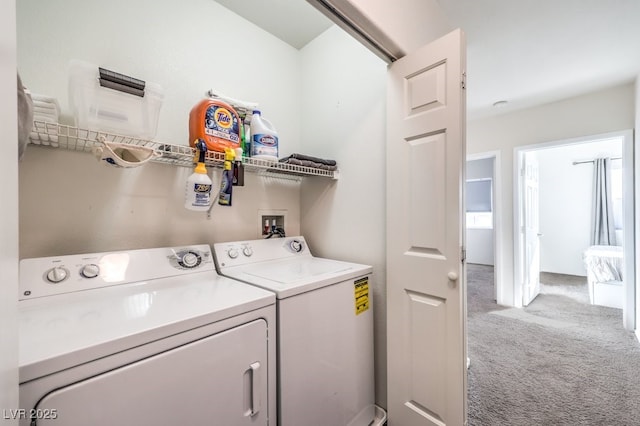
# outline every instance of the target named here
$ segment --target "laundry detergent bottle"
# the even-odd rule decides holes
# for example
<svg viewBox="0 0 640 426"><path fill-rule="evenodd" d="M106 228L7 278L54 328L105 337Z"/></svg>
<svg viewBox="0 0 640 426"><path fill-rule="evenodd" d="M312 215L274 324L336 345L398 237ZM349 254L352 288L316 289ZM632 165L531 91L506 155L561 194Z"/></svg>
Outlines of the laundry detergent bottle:
<svg viewBox="0 0 640 426"><path fill-rule="evenodd" d="M225 152L225 148L229 148L233 149L241 147L241 132L242 122L238 114L232 106L220 100L208 98L203 100L194 106L190 112L189 121L189 141L192 147L194 147L194 141L204 140L209 151Z"/></svg>
<svg viewBox="0 0 640 426"><path fill-rule="evenodd" d="M259 110L254 110L250 121L251 149L250 153L252 158L274 161L278 161L278 134L271 122L264 118Z"/></svg>
<svg viewBox="0 0 640 426"><path fill-rule="evenodd" d="M194 145L199 154L199 158L193 173L188 177L186 185L185 204L185 208L196 211L207 211L211 205L211 197L212 181L209 177L205 165L205 156L207 149L205 141L200 138Z"/></svg>

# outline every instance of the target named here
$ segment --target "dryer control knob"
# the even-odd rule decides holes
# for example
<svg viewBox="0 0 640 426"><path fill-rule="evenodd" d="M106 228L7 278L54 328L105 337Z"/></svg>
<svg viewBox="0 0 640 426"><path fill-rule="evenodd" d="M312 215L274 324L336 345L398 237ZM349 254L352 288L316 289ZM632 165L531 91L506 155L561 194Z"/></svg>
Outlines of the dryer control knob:
<svg viewBox="0 0 640 426"><path fill-rule="evenodd" d="M228 250L227 253L230 258L233 259L237 258L239 254L238 250L236 248L232 248Z"/></svg>
<svg viewBox="0 0 640 426"><path fill-rule="evenodd" d="M293 252L298 253L302 251L304 247L301 241L295 239L290 242L290 248L291 248Z"/></svg>
<svg viewBox="0 0 640 426"><path fill-rule="evenodd" d="M47 272L46 277L49 282L55 284L59 283L63 281L67 278L69 273L68 270L62 267L54 267Z"/></svg>
<svg viewBox="0 0 640 426"><path fill-rule="evenodd" d="M181 260L181 264L185 267L190 268L192 268L200 264L200 257L195 253L190 251L190 252L185 253Z"/></svg>
<svg viewBox="0 0 640 426"><path fill-rule="evenodd" d="M88 278L94 278L98 276L100 272L100 269L98 265L94 264L87 264L82 267L80 272L83 277Z"/></svg>
<svg viewBox="0 0 640 426"><path fill-rule="evenodd" d="M243 254L248 257L252 256L253 252L252 248L249 246L247 246L243 248Z"/></svg>

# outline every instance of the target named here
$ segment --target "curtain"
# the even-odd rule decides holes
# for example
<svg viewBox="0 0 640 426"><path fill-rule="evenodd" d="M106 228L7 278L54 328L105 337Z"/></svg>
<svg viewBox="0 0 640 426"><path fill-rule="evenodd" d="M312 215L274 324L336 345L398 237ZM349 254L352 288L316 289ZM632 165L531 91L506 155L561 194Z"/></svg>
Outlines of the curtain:
<svg viewBox="0 0 640 426"><path fill-rule="evenodd" d="M593 208L592 213L593 223L591 241L591 245L615 245L615 232L613 210L613 205L611 195L611 158L599 158L594 160Z"/></svg>

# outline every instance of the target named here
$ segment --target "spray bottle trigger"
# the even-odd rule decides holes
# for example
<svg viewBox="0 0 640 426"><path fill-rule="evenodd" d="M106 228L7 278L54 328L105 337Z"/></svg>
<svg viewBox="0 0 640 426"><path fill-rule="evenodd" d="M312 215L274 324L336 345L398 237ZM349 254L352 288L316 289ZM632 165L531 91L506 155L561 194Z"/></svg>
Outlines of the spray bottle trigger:
<svg viewBox="0 0 640 426"><path fill-rule="evenodd" d="M224 170L231 170L232 168L232 162L234 161L235 157L235 150L231 148L225 148L225 155Z"/></svg>
<svg viewBox="0 0 640 426"><path fill-rule="evenodd" d="M207 150L206 142L202 139L197 139L194 143L195 154L194 158L194 162L197 163L204 163Z"/></svg>

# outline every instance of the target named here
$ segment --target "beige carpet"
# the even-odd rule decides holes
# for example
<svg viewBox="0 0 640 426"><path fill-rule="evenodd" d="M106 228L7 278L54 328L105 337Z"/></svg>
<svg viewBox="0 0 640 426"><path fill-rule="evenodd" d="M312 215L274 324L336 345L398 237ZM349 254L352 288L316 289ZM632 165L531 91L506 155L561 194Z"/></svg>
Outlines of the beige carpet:
<svg viewBox="0 0 640 426"><path fill-rule="evenodd" d="M594 425L640 425L640 346L633 334L622 328L622 310L589 305L586 296L586 282L581 278L552 274L542 275L542 292L526 309L500 308L493 300L493 267L468 264L468 337L471 365L468 372L469 386L469 426Z"/></svg>

